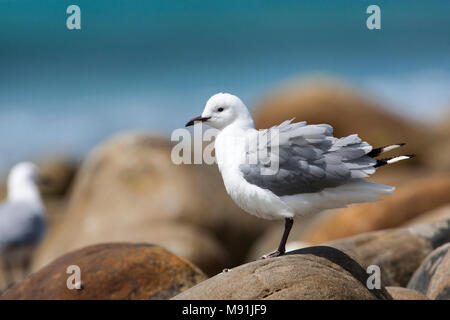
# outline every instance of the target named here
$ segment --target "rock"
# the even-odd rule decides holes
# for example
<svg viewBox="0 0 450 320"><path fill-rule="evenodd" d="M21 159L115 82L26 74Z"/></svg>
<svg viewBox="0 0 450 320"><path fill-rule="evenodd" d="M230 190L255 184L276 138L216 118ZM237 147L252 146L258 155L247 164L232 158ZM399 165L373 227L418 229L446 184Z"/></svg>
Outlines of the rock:
<svg viewBox="0 0 450 320"><path fill-rule="evenodd" d="M137 225L130 227L113 226L110 230L101 230L97 233L92 235L88 238L82 237L77 237L71 245L75 248L81 248L95 243L110 242L150 243L158 245L187 260L192 262L203 270L207 275L213 275L228 267L229 255L228 251L208 232L197 227L184 224L168 223L161 222L154 225L150 223ZM36 254L33 265L33 270L37 270L52 260L52 252L46 251L46 245L52 245L48 242L39 248ZM56 242L59 238L53 238Z"/></svg>
<svg viewBox="0 0 450 320"><path fill-rule="evenodd" d="M450 205L447 205L440 207L424 213L410 220L405 224L406 226L411 225L425 223L437 222L440 221L450 219Z"/></svg>
<svg viewBox="0 0 450 320"><path fill-rule="evenodd" d="M0 298L5 299L89 299L167 299L206 279L205 275L195 266L160 247L144 244L138 244L116 243L117 244L101 244L88 247L69 253L59 258L37 272L31 275L22 282L7 290ZM65 272L70 265L77 265L81 272L81 290L74 289L68 290L67 281L70 275Z"/></svg>
<svg viewBox="0 0 450 320"><path fill-rule="evenodd" d="M312 124L326 123L333 126L335 136L340 137L356 133L366 141L375 146L381 146L392 143L407 142L407 146L401 149L405 154L423 152L429 146L433 136L427 128L403 118L383 108L377 103L363 96L353 88L334 80L320 79L305 81L297 81L289 84L283 88L274 91L255 107L254 118L257 128L267 128L295 117L297 121L307 121ZM423 159L419 157L413 161L408 161L405 166L419 164Z"/></svg>
<svg viewBox="0 0 450 320"><path fill-rule="evenodd" d="M420 215L425 212L435 209L450 202L450 175L442 175L421 179L411 180L409 184L398 187L394 194L385 196L382 201L371 203L354 204L347 208L339 209L335 210L332 214L326 215L308 228L297 240L314 244L318 244L333 240L371 231L397 227L402 225L409 220Z"/></svg>
<svg viewBox="0 0 450 320"><path fill-rule="evenodd" d="M72 159L62 156L54 156L56 157L43 159L36 162L42 175L49 179L48 183L41 188L41 193L46 198L52 197L55 198L60 198L66 195L71 188L73 180L78 169L78 164Z"/></svg>
<svg viewBox="0 0 450 320"><path fill-rule="evenodd" d="M111 232L123 231L121 241L136 241L152 241L148 234L162 223L188 224L200 230L199 234L209 234L218 239L224 247L233 249L230 260L218 270L236 265L244 260L247 250L256 237L260 235L268 223L262 220L247 214L237 207L226 193L223 183L216 166L200 165L174 165L171 160L172 145L168 139L144 134L130 132L121 134L96 148L82 165L76 178L66 216L63 223L44 241L43 248L47 260L40 263L45 263L70 250L98 242L108 241ZM145 226L152 228L148 232L142 231L134 232L135 229L141 230ZM134 233L146 235L136 240ZM216 260L216 254L207 258ZM201 265L200 261L191 260Z"/></svg>
<svg viewBox="0 0 450 320"><path fill-rule="evenodd" d="M386 299L391 299L385 288L369 290L366 285L368 275L362 267L355 261L342 252L333 248L321 246L305 248L291 252L292 254L276 258L255 261L235 268L217 275L187 290L173 298L183 300L214 299L242 299L249 300L280 299L359 299L363 300Z"/></svg>
<svg viewBox="0 0 450 320"><path fill-rule="evenodd" d="M426 296L419 292L418 291L400 287L389 287L390 286L386 287L386 289L391 296L392 296L394 300L430 300Z"/></svg>
<svg viewBox="0 0 450 320"><path fill-rule="evenodd" d="M431 168L438 172L450 172L450 138L448 137L444 140L437 140L438 142L431 146L424 155L424 160L426 165Z"/></svg>
<svg viewBox="0 0 450 320"><path fill-rule="evenodd" d="M450 241L450 220L435 223L415 225L407 228L403 228L366 233L351 237L326 243L327 245L341 250L356 260L366 269L371 265L376 265L380 267L382 283L386 286L398 286L405 287L414 272L430 252L435 248L445 243Z"/></svg>
<svg viewBox="0 0 450 320"><path fill-rule="evenodd" d="M434 123L431 129L431 131L432 129L434 134L443 139L450 138L450 114L448 111L446 115L445 115L436 122L438 123Z"/></svg>
<svg viewBox="0 0 450 320"><path fill-rule="evenodd" d="M431 146L424 155L424 159L427 166L439 172L450 172L450 114L446 115L448 116L443 116L441 120L436 123L433 123L432 127L430 128L435 137Z"/></svg>
<svg viewBox="0 0 450 320"><path fill-rule="evenodd" d="M408 285L408 288L416 290L424 294L431 299L442 300L450 300L450 242L436 249L428 255L421 265L413 275Z"/></svg>

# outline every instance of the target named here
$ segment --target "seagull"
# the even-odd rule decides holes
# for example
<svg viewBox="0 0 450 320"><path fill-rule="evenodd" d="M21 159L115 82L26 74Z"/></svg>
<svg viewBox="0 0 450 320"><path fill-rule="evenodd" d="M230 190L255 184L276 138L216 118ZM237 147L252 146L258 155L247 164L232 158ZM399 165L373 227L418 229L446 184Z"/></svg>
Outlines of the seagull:
<svg viewBox="0 0 450 320"><path fill-rule="evenodd" d="M7 200L0 205L0 257L3 263L4 276L6 280L7 287L11 285L14 281L14 269L19 269L24 274L28 271L32 253L44 235L46 227L45 211L37 185L46 181L39 173L37 168L33 163L27 162L20 162L13 167L8 175L7 186Z"/></svg>
<svg viewBox="0 0 450 320"><path fill-rule="evenodd" d="M284 255L287 240L295 217L313 215L327 209L341 208L353 203L380 201L380 195L393 193L395 187L369 182L363 179L376 172L379 167L414 157L414 155L406 155L389 158L375 159L382 153L402 146L404 143L375 148L360 139L356 133L342 138L333 137L333 128L327 124L308 125L304 122L293 123L293 118L269 129L259 130L255 129L253 120L246 106L237 96L226 93L217 93L208 100L201 116L195 117L187 123L186 127L199 123L204 123L218 130L215 142L215 153L218 166L227 192L236 204L246 212L264 219L285 219L285 227L278 249L262 258L269 258Z"/></svg>

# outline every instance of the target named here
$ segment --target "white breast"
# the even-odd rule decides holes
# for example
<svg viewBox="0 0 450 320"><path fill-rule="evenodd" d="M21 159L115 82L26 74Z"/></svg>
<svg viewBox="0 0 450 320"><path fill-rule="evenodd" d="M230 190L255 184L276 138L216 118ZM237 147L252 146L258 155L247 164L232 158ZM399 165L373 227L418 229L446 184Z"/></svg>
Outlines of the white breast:
<svg viewBox="0 0 450 320"><path fill-rule="evenodd" d="M294 217L294 211L284 203L280 198L271 192L249 183L244 179L238 167L246 161L245 152L246 145L245 144L245 133L241 129L233 128L230 126L221 131L218 135L215 142L215 152L217 161L227 192L238 206L247 212L258 217L268 219L280 219L286 217Z"/></svg>

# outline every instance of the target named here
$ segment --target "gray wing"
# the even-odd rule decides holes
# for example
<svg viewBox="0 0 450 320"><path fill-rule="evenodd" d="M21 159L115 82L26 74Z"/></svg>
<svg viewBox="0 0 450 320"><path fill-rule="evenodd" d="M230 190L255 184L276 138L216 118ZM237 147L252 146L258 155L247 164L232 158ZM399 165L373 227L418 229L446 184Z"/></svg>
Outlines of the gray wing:
<svg viewBox="0 0 450 320"><path fill-rule="evenodd" d="M40 240L45 230L45 219L42 213L38 212L26 203L22 202L7 202L0 206L0 246L4 246L25 243L33 243Z"/></svg>
<svg viewBox="0 0 450 320"><path fill-rule="evenodd" d="M311 125L306 125L306 122L292 123L291 119L278 126L259 131L258 139L261 143L255 143L255 138L250 139L248 144L258 145L255 147L247 146L247 159L257 159L257 161L248 161L240 166L243 177L250 183L271 191L278 196L317 192L326 188L335 187L346 183L352 179L364 178L375 172L376 160L366 155L373 149L368 143L364 142L355 134L339 139L332 136L333 128L327 124ZM272 167L278 167L277 171L262 174L263 170Z"/></svg>

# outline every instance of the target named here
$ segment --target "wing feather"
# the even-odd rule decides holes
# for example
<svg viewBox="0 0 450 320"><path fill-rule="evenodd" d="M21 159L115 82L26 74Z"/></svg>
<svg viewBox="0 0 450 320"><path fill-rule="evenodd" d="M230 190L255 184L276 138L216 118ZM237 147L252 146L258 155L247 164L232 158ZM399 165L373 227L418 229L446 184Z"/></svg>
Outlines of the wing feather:
<svg viewBox="0 0 450 320"><path fill-rule="evenodd" d="M309 125L305 122L292 123L292 120L288 120L277 126L259 132L258 138L251 139L248 143L257 144L253 149L247 148L248 152L247 156L256 156L251 152L258 152L257 163L251 164L241 164L240 169L243 176L248 182L269 190L279 196L317 192L327 188L336 187L344 184L353 179L363 178L375 172L376 160L366 155L372 150L372 146L362 140L355 134L338 139L333 136L333 128L328 124ZM274 165L280 168L272 174L261 174L263 168L267 168ZM264 142L258 144L257 139Z"/></svg>

